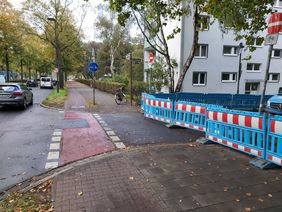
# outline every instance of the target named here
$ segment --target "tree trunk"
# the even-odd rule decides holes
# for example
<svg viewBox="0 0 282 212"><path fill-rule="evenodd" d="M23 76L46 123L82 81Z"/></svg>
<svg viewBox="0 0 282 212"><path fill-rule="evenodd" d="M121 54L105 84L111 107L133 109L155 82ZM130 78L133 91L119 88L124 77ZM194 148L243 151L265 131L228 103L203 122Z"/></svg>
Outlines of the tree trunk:
<svg viewBox="0 0 282 212"><path fill-rule="evenodd" d="M5 56L6 70L6 81L9 82L10 81L10 77L9 62L9 56L8 49L4 49L7 50L5 52Z"/></svg>
<svg viewBox="0 0 282 212"><path fill-rule="evenodd" d="M110 70L113 77L115 73L114 68L114 59L115 61L114 55L114 51L112 46L111 44L110 51L110 59L111 57Z"/></svg>
<svg viewBox="0 0 282 212"><path fill-rule="evenodd" d="M178 80L175 90L175 92L180 92L182 87L183 82L186 74L191 65L194 58L196 48L198 43L199 33L197 29L198 24L198 20L199 16L197 7L196 7L194 15L194 32L193 41L191 49L189 56L186 61L183 67L182 72Z"/></svg>

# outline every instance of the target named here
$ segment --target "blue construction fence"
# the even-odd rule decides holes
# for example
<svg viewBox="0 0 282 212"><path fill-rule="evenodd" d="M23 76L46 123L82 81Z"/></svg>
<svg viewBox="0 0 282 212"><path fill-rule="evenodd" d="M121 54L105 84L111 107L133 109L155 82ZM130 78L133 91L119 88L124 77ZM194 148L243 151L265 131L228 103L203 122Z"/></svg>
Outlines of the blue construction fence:
<svg viewBox="0 0 282 212"><path fill-rule="evenodd" d="M256 112L251 112L236 110L232 110L216 104L210 104L179 100L173 94L168 98L162 98L164 94L154 95L144 93L142 96L143 102L144 116L150 118L169 124L183 127L204 132L206 139L231 148L257 157L278 165L282 166L282 117L265 114L260 114ZM213 95L211 99L215 97Z"/></svg>
<svg viewBox="0 0 282 212"><path fill-rule="evenodd" d="M179 93L170 93L172 94L165 93L151 94L143 93L142 96L141 107L143 107L143 97L149 95L157 98L164 99L169 99L175 101L181 101L194 102L208 104L219 105L228 108L244 109L246 108L250 109L257 108L259 107L261 95L241 94L234 94L212 93L186 93L183 92ZM264 104L265 104L272 95L265 95L264 98Z"/></svg>

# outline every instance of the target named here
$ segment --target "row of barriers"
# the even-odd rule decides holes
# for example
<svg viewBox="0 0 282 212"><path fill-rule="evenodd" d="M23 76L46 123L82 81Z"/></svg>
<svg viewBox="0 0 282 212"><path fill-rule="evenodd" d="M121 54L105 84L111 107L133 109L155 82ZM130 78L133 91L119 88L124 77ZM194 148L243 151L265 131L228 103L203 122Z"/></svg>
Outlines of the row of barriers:
<svg viewBox="0 0 282 212"><path fill-rule="evenodd" d="M219 105L208 104L177 100L160 98L153 95L147 94L142 94L143 104L144 116L150 118L172 125L174 125L205 132L205 138L211 141L240 151L252 155L269 162L282 166L282 117L265 114L261 114L254 112L231 110Z"/></svg>
<svg viewBox="0 0 282 212"><path fill-rule="evenodd" d="M257 108L259 107L261 95L239 94L235 94L213 93L189 93L182 92L178 93L173 93L169 94L165 93L151 94L147 94L143 93L143 95L148 95L153 96L156 98L165 99L169 99L174 101L178 101L195 102L207 104L220 105L227 108ZM267 101L271 96L272 95L270 95L265 95L264 98L264 105ZM142 106L142 101L141 104Z"/></svg>

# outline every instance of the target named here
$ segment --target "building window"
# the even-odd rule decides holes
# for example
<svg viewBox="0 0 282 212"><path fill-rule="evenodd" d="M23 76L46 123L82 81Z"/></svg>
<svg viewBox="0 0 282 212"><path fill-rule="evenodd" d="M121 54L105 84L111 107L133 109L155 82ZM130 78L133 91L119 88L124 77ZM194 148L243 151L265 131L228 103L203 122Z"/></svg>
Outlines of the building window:
<svg viewBox="0 0 282 212"><path fill-rule="evenodd" d="M258 94L259 90L259 83L257 82L253 82L255 83L246 83L245 86L245 94Z"/></svg>
<svg viewBox="0 0 282 212"><path fill-rule="evenodd" d="M259 72L260 70L261 64L257 63L247 63L247 71L254 72Z"/></svg>
<svg viewBox="0 0 282 212"><path fill-rule="evenodd" d="M280 7L282 7L282 1L280 0L277 1L277 6Z"/></svg>
<svg viewBox="0 0 282 212"><path fill-rule="evenodd" d="M228 56L237 56L238 54L238 48L240 47L236 46L223 46L223 55Z"/></svg>
<svg viewBox="0 0 282 212"><path fill-rule="evenodd" d="M207 58L208 56L208 45L206 44L198 44L197 48L196 46L195 57L198 58Z"/></svg>
<svg viewBox="0 0 282 212"><path fill-rule="evenodd" d="M263 37L259 37L255 38L252 38L248 40L247 40L246 44L249 46L258 47L262 47L264 39Z"/></svg>
<svg viewBox="0 0 282 212"><path fill-rule="evenodd" d="M210 21L209 16L204 15L200 15L200 17L198 23L198 29L201 31L205 31L209 30L209 25Z"/></svg>
<svg viewBox="0 0 282 212"><path fill-rule="evenodd" d="M274 49L272 52L272 58L281 58L281 49Z"/></svg>
<svg viewBox="0 0 282 212"><path fill-rule="evenodd" d="M237 74L238 73L222 73L221 77L221 81L224 82L236 82Z"/></svg>
<svg viewBox="0 0 282 212"><path fill-rule="evenodd" d="M194 86L205 86L206 84L207 73L205 72L193 72L193 82L192 82Z"/></svg>
<svg viewBox="0 0 282 212"><path fill-rule="evenodd" d="M268 82L279 82L280 74L278 73L269 73L268 76Z"/></svg>

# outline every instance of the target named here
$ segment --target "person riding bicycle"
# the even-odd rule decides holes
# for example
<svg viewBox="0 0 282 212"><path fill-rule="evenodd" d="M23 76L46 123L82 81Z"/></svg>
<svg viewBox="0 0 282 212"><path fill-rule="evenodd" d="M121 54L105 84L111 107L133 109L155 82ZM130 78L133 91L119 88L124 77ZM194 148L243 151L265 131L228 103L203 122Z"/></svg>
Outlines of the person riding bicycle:
<svg viewBox="0 0 282 212"><path fill-rule="evenodd" d="M124 97L123 90L122 92L122 87L116 90L116 95L119 101L122 101Z"/></svg>

